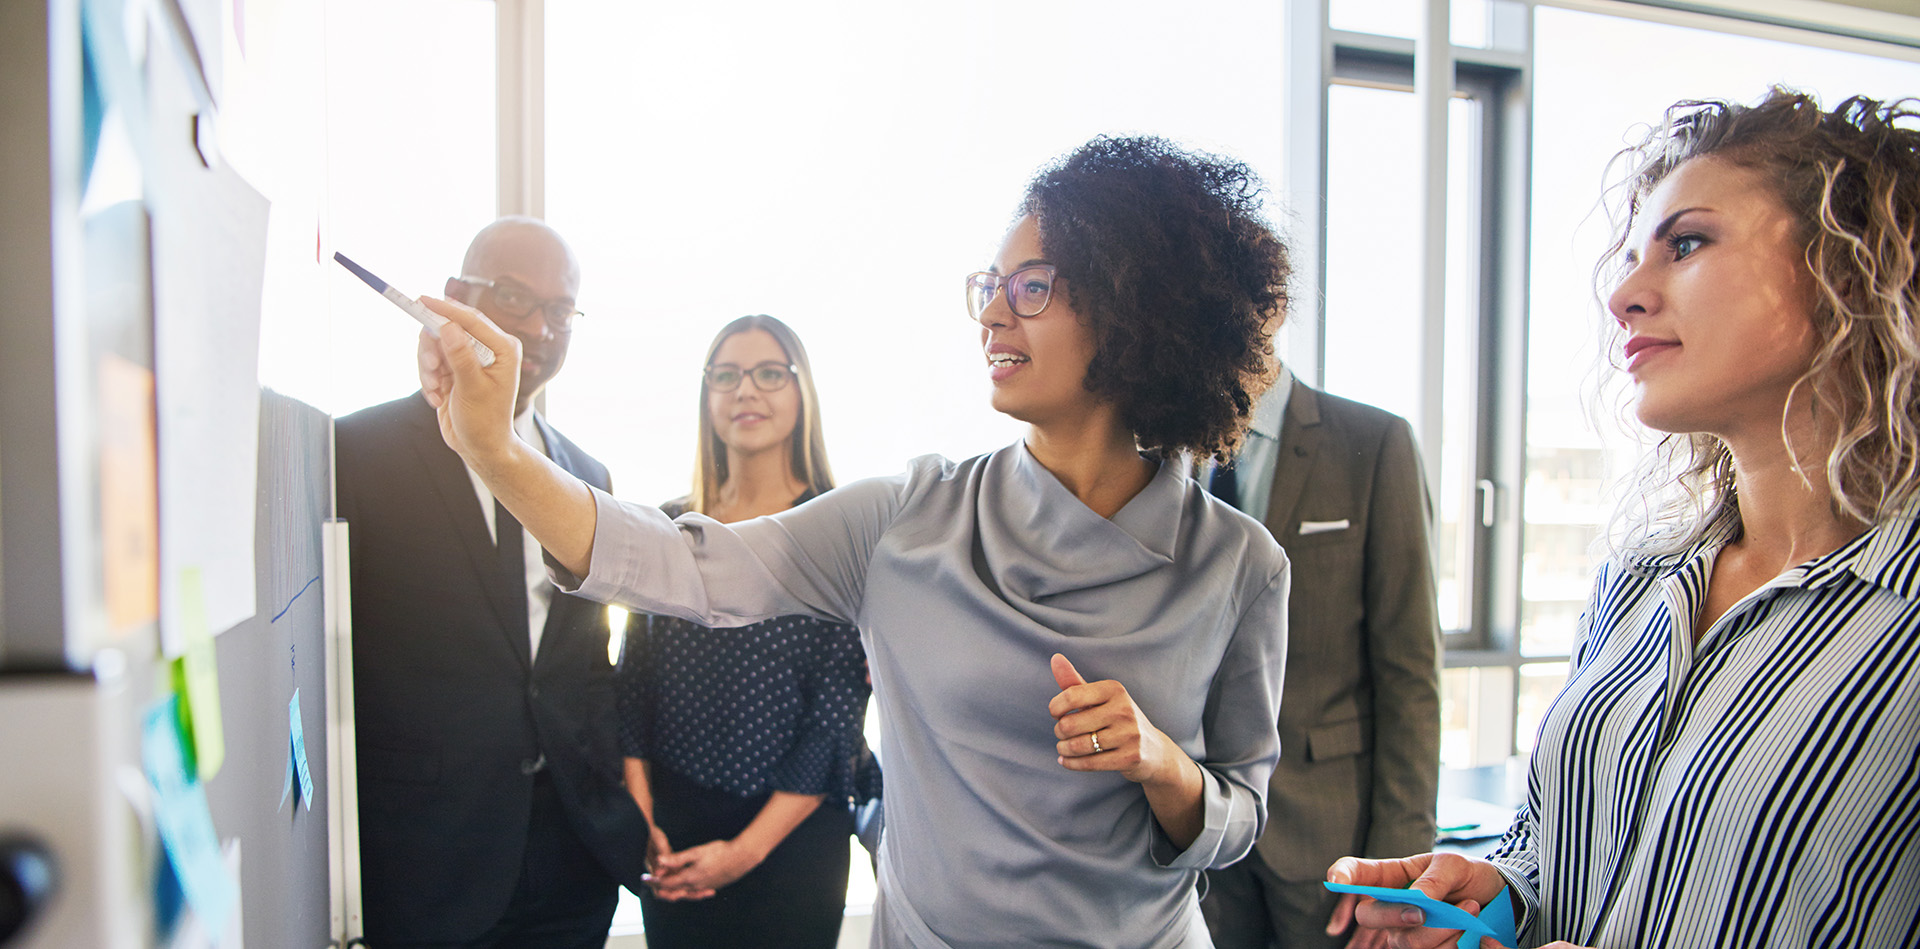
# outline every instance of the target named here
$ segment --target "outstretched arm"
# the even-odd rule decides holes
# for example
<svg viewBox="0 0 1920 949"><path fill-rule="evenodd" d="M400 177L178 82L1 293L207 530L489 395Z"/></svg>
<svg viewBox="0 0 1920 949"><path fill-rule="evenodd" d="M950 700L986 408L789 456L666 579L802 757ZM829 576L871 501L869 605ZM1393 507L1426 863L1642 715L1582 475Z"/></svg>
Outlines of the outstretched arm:
<svg viewBox="0 0 1920 949"><path fill-rule="evenodd" d="M423 394L436 409L443 438L481 478L491 492L528 529L550 555L573 574L588 574L597 517L590 488L513 433L512 420L519 375L520 343L477 311L460 303L424 296L421 302L449 320L437 340L423 333L418 353ZM471 334L499 355L491 367L482 367L467 341Z"/></svg>

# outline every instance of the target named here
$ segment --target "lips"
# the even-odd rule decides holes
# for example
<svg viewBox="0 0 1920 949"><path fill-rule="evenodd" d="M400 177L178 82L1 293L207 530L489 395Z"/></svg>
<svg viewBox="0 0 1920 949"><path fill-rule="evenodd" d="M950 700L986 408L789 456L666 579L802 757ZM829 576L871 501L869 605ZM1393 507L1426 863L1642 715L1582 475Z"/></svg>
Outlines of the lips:
<svg viewBox="0 0 1920 949"><path fill-rule="evenodd" d="M1624 346L1627 372L1635 371L1647 361L1665 352L1680 348L1678 340L1662 339L1646 336L1636 335L1629 339Z"/></svg>
<svg viewBox="0 0 1920 949"><path fill-rule="evenodd" d="M754 424L768 420L769 416L761 413L753 412L743 412L731 416L730 421L736 424Z"/></svg>
<svg viewBox="0 0 1920 949"><path fill-rule="evenodd" d="M985 354L990 370L991 378L996 382L1004 380L1017 372L1030 362L1030 356L1010 346L996 343L986 347Z"/></svg>

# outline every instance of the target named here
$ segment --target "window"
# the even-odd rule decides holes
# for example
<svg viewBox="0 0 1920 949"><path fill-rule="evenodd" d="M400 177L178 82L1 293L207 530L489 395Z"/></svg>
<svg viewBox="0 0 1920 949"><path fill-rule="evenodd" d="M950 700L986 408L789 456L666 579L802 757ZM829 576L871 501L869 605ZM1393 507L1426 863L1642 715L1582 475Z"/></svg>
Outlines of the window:
<svg viewBox="0 0 1920 949"><path fill-rule="evenodd" d="M1478 669L1514 635L1508 577L1517 571L1515 511L1521 378L1513 340L1522 320L1512 263L1525 248L1511 224L1524 209L1526 166L1513 146L1525 133L1524 63L1507 50L1454 49L1455 83L1447 104L1445 303L1436 328L1422 314L1420 215L1425 169L1407 157L1420 155L1419 102L1414 90L1414 44L1402 38L1336 31L1327 97L1324 382L1329 391L1385 408L1413 424L1427 468L1436 517L1434 540L1440 613L1451 664L1463 667L1443 677L1444 760L1456 766L1507 753L1511 715L1481 704L1480 697L1511 688L1511 676ZM1482 39L1511 32L1490 29L1495 11L1478 4Z"/></svg>
<svg viewBox="0 0 1920 949"><path fill-rule="evenodd" d="M468 241L495 214L494 4L480 0L334 0L327 5L327 207L324 221L306 225L323 228L328 244L410 295L442 295L445 279L456 275ZM345 271L334 267L329 285L334 375L331 397L317 404L337 416L404 395L418 387L414 354L417 325Z"/></svg>
<svg viewBox="0 0 1920 949"><path fill-rule="evenodd" d="M869 0L803 5L607 5L575 0L548 0L546 217L579 248L583 261L582 319L566 370L549 389L550 416L613 469L617 494L654 503L686 493L691 473L698 371L712 333L738 315L768 312L795 327L813 359L833 466L841 480L899 472L909 458L930 451L963 458L1010 443L1021 429L989 408L978 327L966 318L961 279L989 262L1035 169L1096 134L1148 131L1246 159L1278 187L1282 143L1277 4L1223 3L1232 32L1159 3L902 4ZM1270 216L1284 227L1287 209L1272 201Z"/></svg>

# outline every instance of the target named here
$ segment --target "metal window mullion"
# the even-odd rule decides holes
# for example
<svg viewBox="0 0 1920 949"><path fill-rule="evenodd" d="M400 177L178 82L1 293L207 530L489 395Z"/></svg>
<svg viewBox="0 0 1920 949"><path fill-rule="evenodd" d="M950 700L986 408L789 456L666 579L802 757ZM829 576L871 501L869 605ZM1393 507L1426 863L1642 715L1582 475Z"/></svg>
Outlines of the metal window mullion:
<svg viewBox="0 0 1920 949"><path fill-rule="evenodd" d="M496 81L497 213L544 217L544 0L496 0Z"/></svg>
<svg viewBox="0 0 1920 949"><path fill-rule="evenodd" d="M1429 0L1415 41L1414 80L1420 143L1419 254L1420 320L1419 369L1420 413L1414 424L1420 442L1429 484L1441 485L1441 443L1444 421L1444 383L1448 164L1448 107L1454 88L1452 48L1449 38L1451 0Z"/></svg>
<svg viewBox="0 0 1920 949"><path fill-rule="evenodd" d="M1328 88L1334 69L1333 39L1328 27L1328 0L1290 0L1285 38L1289 48L1284 126L1287 131L1286 201L1298 224L1292 243L1293 282L1284 359L1297 378L1315 387L1325 386L1325 320L1327 213Z"/></svg>

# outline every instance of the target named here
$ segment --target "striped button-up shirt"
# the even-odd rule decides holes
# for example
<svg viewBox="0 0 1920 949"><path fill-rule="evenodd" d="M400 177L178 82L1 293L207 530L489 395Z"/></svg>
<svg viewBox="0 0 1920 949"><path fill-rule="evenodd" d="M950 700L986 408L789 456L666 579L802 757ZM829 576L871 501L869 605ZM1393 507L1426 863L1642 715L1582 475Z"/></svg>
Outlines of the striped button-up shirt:
<svg viewBox="0 0 1920 949"><path fill-rule="evenodd" d="M1717 553L1734 529L1730 522L1692 553L1661 562L1603 568L1583 620L1571 677L1544 720L1531 764L1528 801L1492 858L1512 886L1524 945L1561 939L1595 947L1920 947L1920 526L1913 507L1829 554L1789 570L1740 601L1694 642L1693 627Z"/></svg>

